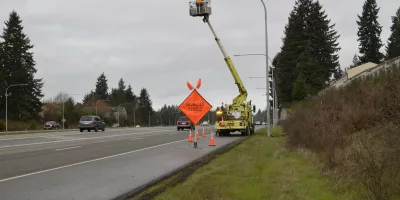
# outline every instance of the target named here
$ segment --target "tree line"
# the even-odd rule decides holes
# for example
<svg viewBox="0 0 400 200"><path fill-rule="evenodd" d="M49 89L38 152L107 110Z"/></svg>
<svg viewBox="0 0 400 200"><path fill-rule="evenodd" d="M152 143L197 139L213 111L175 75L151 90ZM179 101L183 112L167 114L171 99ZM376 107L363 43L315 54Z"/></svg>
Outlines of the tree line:
<svg viewBox="0 0 400 200"><path fill-rule="evenodd" d="M284 32L283 43L280 50L275 56L272 63L276 70L274 74L276 83L279 102L285 104L295 101L299 101L309 96L315 95L321 90L328 86L330 82L343 76L344 72L339 63L338 51L341 49L337 40L340 36L335 29L335 24L331 22L319 1L307 0L297 0L294 7L289 16ZM380 38L382 27L378 21L379 8L375 0L365 0L363 7L363 11L356 22L358 29L357 33L359 45L359 52L354 56L353 63L347 68L351 68L369 62L379 64L384 61L400 56L400 7L392 18L391 34L387 42L385 55L380 50L383 44Z"/></svg>
<svg viewBox="0 0 400 200"><path fill-rule="evenodd" d="M119 121L121 126L127 126L138 125L142 126L155 125L174 125L177 117L182 116L176 105L165 106L156 112L153 108L153 103L148 91L146 88L142 88L137 96L133 91L131 85L127 86L121 77L116 88L109 88L107 79L104 73L100 74L93 90L89 91L85 96L82 102L77 102L70 96L61 92L53 98L42 100L44 95L42 91L43 84L43 80L34 77L37 71L32 50L33 46L29 38L24 32L21 18L16 12L12 10L0 36L0 92L0 99L0 129L4 131L5 125L5 109L6 89L7 91L7 105L9 125L9 130L38 129L42 128L45 121L55 121L62 124L61 119L66 118L65 128L73 128L77 126L79 120L82 115L98 115L104 119L107 124L111 125ZM207 121L211 112L202 119ZM121 114L119 118L117 116L120 112ZM121 113L126 113L123 117Z"/></svg>

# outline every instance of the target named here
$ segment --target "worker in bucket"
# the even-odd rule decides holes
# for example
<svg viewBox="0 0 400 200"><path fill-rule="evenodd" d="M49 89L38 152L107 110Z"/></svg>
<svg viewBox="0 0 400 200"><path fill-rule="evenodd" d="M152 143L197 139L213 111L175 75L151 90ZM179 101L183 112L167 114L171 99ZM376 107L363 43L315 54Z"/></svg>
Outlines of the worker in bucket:
<svg viewBox="0 0 400 200"><path fill-rule="evenodd" d="M203 0L196 0L197 13L200 13L200 10L203 6Z"/></svg>

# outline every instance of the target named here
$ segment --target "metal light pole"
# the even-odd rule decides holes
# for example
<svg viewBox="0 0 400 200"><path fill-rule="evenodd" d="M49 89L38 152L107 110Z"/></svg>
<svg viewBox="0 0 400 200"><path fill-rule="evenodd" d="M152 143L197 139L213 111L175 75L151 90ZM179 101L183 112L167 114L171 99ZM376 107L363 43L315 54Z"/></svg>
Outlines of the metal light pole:
<svg viewBox="0 0 400 200"><path fill-rule="evenodd" d="M110 100L97 100L96 103L96 117L98 114L97 103L100 102L105 102Z"/></svg>
<svg viewBox="0 0 400 200"><path fill-rule="evenodd" d="M29 84L12 84L14 85L9 85L6 89L5 95L6 99L6 111L5 115L6 121L6 134L8 134L8 96L12 95L10 94L8 94L8 90L10 87L21 86L25 86Z"/></svg>
<svg viewBox="0 0 400 200"><path fill-rule="evenodd" d="M265 17L265 52L267 59L268 57L268 33L267 16L267 9L264 1L262 0L260 0L263 5L264 9ZM269 136L271 135L270 130L270 124L269 120L270 116L269 107L269 103L268 101L267 104L266 108L267 112L267 135ZM268 77L269 73L269 68L268 61L266 58L266 77ZM267 94L269 94L269 85L268 78L266 78L266 82ZM269 101L269 97L268 100Z"/></svg>

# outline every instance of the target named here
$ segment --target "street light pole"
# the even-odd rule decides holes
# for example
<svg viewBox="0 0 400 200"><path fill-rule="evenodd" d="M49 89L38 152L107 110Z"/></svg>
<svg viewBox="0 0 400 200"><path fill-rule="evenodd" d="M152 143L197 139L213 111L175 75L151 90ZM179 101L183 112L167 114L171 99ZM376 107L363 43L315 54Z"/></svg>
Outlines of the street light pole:
<svg viewBox="0 0 400 200"><path fill-rule="evenodd" d="M10 87L19 86L25 86L29 84L12 84L14 85L9 85L6 89L5 95L6 99L6 111L5 115L6 121L6 134L8 134L8 96L12 95L10 94L8 94L8 90Z"/></svg>
<svg viewBox="0 0 400 200"><path fill-rule="evenodd" d="M269 122L270 116L269 99L269 80L268 82L269 68L268 61L266 58L266 86L267 90L268 100L266 108L267 112L267 135L270 136L271 136L270 127L270 120ZM268 57L268 33L267 16L267 9L264 1L262 0L260 0L263 5L265 14L265 52L267 59Z"/></svg>

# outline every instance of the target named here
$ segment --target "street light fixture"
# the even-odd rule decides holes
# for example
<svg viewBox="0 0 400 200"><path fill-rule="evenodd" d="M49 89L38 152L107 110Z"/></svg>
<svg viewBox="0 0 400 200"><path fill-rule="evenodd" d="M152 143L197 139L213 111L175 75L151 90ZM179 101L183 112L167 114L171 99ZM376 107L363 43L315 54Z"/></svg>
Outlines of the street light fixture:
<svg viewBox="0 0 400 200"><path fill-rule="evenodd" d="M8 134L8 96L9 96L12 94L8 94L8 89L11 87L22 86L26 86L29 84L11 84L13 85L9 85L6 89L5 95L6 99L6 116L5 114L6 118L6 134Z"/></svg>

